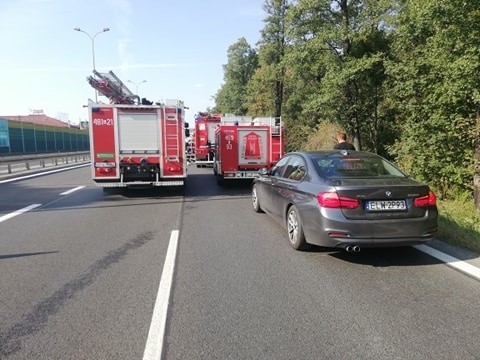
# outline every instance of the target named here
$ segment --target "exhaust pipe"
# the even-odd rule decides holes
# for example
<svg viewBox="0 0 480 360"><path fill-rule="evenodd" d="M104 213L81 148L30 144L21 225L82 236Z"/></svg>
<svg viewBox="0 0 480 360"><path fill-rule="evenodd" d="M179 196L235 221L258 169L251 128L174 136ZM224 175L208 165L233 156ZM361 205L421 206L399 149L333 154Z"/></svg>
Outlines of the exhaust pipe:
<svg viewBox="0 0 480 360"><path fill-rule="evenodd" d="M356 245L347 245L345 248L346 251L350 253L354 252L357 253L361 251L361 250L360 246Z"/></svg>

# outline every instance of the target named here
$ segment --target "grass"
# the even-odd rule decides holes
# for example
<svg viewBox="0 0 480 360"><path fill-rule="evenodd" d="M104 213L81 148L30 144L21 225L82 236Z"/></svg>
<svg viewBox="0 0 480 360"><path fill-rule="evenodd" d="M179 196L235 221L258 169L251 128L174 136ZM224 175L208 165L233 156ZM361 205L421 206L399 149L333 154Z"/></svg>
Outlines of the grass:
<svg viewBox="0 0 480 360"><path fill-rule="evenodd" d="M465 200L438 200L437 204L439 212L439 227L438 238L447 243L469 249L480 254L480 212L476 211L474 203L471 199Z"/></svg>

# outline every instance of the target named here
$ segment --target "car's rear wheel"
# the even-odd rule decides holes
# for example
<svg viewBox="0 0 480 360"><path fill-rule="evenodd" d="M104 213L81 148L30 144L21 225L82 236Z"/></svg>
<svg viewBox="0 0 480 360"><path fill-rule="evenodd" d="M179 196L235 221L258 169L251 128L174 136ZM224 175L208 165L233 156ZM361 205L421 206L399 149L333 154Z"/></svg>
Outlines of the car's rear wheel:
<svg viewBox="0 0 480 360"><path fill-rule="evenodd" d="M254 185L252 188L252 204L254 211L258 213L262 213L263 211L260 205L260 203L258 198L257 187Z"/></svg>
<svg viewBox="0 0 480 360"><path fill-rule="evenodd" d="M295 206L291 206L287 213L287 228L289 240L291 247L297 250L303 250L308 247L303 230L300 216L298 210Z"/></svg>

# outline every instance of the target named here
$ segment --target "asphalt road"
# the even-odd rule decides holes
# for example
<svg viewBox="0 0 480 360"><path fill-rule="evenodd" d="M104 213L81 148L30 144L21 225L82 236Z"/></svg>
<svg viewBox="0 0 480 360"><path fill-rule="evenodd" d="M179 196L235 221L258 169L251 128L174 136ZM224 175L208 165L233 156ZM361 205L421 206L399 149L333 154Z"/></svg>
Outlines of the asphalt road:
<svg viewBox="0 0 480 360"><path fill-rule="evenodd" d="M251 208L249 184L218 187L210 169L190 166L186 190L134 190L107 196L91 182L88 167L0 184L0 359L151 359L150 353L162 354L165 359L480 359L480 281L413 247L365 251L355 254L318 248L298 253L289 247L285 231L265 214L255 214ZM160 291L169 271L163 266L169 263L172 235L179 234L172 264L171 285L168 297ZM163 296L166 308L164 328L156 315Z"/></svg>

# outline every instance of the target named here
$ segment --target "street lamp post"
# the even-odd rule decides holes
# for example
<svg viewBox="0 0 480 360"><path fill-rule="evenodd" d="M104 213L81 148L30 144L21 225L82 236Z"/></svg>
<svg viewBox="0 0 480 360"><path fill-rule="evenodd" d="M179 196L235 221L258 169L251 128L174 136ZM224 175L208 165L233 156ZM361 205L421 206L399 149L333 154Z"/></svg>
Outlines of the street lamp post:
<svg viewBox="0 0 480 360"><path fill-rule="evenodd" d="M108 27L106 27L99 31L94 34L93 36L89 33L83 30L79 27L75 27L74 30L85 34L90 38L91 42L92 57L93 67L93 71L97 70L96 69L95 60L95 52L94 41L95 37L101 33L106 32L110 30ZM97 92L95 89L95 100L97 103Z"/></svg>
<svg viewBox="0 0 480 360"><path fill-rule="evenodd" d="M144 80L138 83L136 83L130 80L127 80L127 82L134 84L136 87L136 94L140 100L140 97L138 93L138 87L142 84L147 82L147 80ZM141 103L141 100L140 101Z"/></svg>

